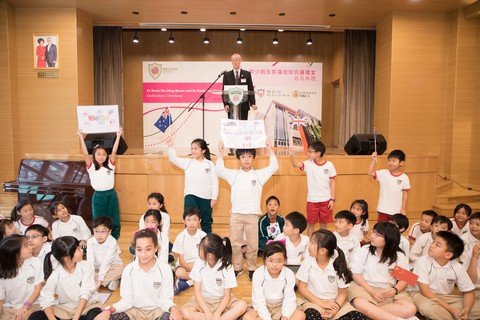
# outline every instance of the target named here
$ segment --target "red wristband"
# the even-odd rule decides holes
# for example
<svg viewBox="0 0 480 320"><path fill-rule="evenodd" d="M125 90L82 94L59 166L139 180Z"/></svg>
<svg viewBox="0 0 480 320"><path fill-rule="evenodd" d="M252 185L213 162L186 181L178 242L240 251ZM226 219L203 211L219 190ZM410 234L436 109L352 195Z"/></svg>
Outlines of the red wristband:
<svg viewBox="0 0 480 320"><path fill-rule="evenodd" d="M30 308L32 305L32 303L28 301L25 301L23 305L24 306L28 308Z"/></svg>

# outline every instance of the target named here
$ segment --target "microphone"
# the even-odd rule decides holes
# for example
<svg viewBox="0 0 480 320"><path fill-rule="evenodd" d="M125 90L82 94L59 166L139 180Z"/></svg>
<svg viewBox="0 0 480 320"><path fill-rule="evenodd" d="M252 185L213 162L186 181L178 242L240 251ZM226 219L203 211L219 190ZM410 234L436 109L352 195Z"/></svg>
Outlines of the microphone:
<svg viewBox="0 0 480 320"><path fill-rule="evenodd" d="M222 71L219 75L219 77L223 75L229 71L227 70Z"/></svg>

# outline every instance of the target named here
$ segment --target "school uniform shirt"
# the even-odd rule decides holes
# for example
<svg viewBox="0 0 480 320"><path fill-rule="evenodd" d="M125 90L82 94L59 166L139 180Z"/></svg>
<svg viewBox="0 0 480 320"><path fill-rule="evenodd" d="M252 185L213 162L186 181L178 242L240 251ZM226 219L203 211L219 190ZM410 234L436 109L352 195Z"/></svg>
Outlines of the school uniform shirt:
<svg viewBox="0 0 480 320"><path fill-rule="evenodd" d="M432 234L433 233L429 232L418 237L413 245L410 249L409 258L412 263L412 266L416 266L415 265L417 261L421 256L428 255L428 251L429 247L433 242Z"/></svg>
<svg viewBox="0 0 480 320"><path fill-rule="evenodd" d="M466 271L459 262L455 260L451 260L443 266L437 263L435 259L427 255L419 258L413 272L419 277L417 281L423 284L427 284L434 294L450 294L453 292L455 284L461 292L466 292L475 290L475 286L473 284Z"/></svg>
<svg viewBox="0 0 480 320"><path fill-rule="evenodd" d="M472 252L471 250L467 252L463 261L463 267L466 271L467 270L471 261L472 257ZM480 289L480 259L478 259L477 262L477 278L475 283L474 284L477 289Z"/></svg>
<svg viewBox="0 0 480 320"><path fill-rule="evenodd" d="M409 238L413 240L415 240L424 233L422 231L420 227L420 223L418 222L416 222L411 228L409 234Z"/></svg>
<svg viewBox="0 0 480 320"><path fill-rule="evenodd" d="M211 160L205 159L200 161L192 158L182 158L178 157L173 147L169 147L167 150L169 160L175 165L184 170L185 174L185 179L184 195L194 195L203 199L211 199L216 200L218 197L218 191L219 187L218 178L216 173L215 166Z"/></svg>
<svg viewBox="0 0 480 320"><path fill-rule="evenodd" d="M66 223L59 220L56 220L52 225L52 236L53 240L63 236L71 236L75 237L79 241L85 240L86 242L91 236L91 232L84 220L81 216L71 214L69 219Z"/></svg>
<svg viewBox="0 0 480 320"><path fill-rule="evenodd" d="M203 230L197 229L194 235L190 235L186 228L176 237L173 245L172 252L176 253L183 256L184 260L188 263L193 263L199 259L199 244L202 238L207 235Z"/></svg>
<svg viewBox="0 0 480 320"><path fill-rule="evenodd" d="M259 317L263 320L272 320L271 315L267 308L267 304L282 304L281 312L283 317L291 318L296 309L296 297L294 289L295 283L295 276L292 270L288 269L287 267L283 267L277 278L272 278L272 277L265 266L260 266L254 273L252 279L252 303L254 308L257 312Z"/></svg>
<svg viewBox="0 0 480 320"><path fill-rule="evenodd" d="M452 232L456 234L461 237L464 234L468 232L469 232L469 222L468 220L463 228L459 228L459 227L456 222L454 218L449 219L452 221L453 226L451 232Z"/></svg>
<svg viewBox="0 0 480 320"><path fill-rule="evenodd" d="M339 288L348 288L350 284L345 283L344 279L339 277L333 266L333 263L336 257L331 258L326 268L323 271L318 264L315 257L308 257L303 262L296 274L297 279L307 284L307 288L318 298L324 300L335 300L338 295Z"/></svg>
<svg viewBox="0 0 480 320"><path fill-rule="evenodd" d="M384 214L393 215L401 211L403 195L402 191L407 191L411 188L410 183L408 176L404 173L393 175L390 171L386 169L382 169L375 172L374 178L379 182L380 186L380 191L377 209L377 212L386 213Z"/></svg>
<svg viewBox="0 0 480 320"><path fill-rule="evenodd" d="M75 309L79 303L80 299L84 299L88 302L98 301L98 295L96 291L96 285L94 279L94 270L92 265L88 262L84 260L76 263L75 270L71 273L67 272L61 265L53 270L41 292L39 300L40 306L44 309L47 307L57 305L62 305L66 307Z"/></svg>
<svg viewBox="0 0 480 320"><path fill-rule="evenodd" d="M44 218L40 216L34 215L34 220L31 224L27 225L23 224L20 219L18 221L14 221L13 223L21 235L25 235L26 229L31 225L41 225L48 229L49 225L48 221Z"/></svg>
<svg viewBox="0 0 480 320"><path fill-rule="evenodd" d="M290 238L281 233L273 240L278 241L285 241L285 245L287 253L286 265L300 265L305 258L309 256L308 248L310 241L309 237L305 235L300 234L300 242L296 247L290 239Z"/></svg>
<svg viewBox="0 0 480 320"><path fill-rule="evenodd" d="M305 171L307 178L307 202L323 202L331 200L331 195L330 180L336 177L337 173L333 164L329 161L325 160L319 164L313 160L309 159L301 162L300 170Z"/></svg>
<svg viewBox="0 0 480 320"><path fill-rule="evenodd" d="M163 237L166 237L167 241L169 241L169 233L170 229L171 221L169 214L165 212L161 211L160 211L162 219L161 232ZM145 213L141 216L141 217L139 221L139 230L145 229L146 228L144 219Z"/></svg>
<svg viewBox="0 0 480 320"><path fill-rule="evenodd" d="M360 242L362 241L364 237L364 233L369 231L369 225L368 221L369 220L365 221L365 225L362 225L363 221L361 221L355 224L350 231L350 234Z"/></svg>
<svg viewBox="0 0 480 320"><path fill-rule="evenodd" d="M121 300L113 305L117 313L124 312L134 307L139 309L148 310L159 308L163 311L167 311L174 305L173 300L173 276L172 271L169 265L156 259L156 263L151 269L146 272L140 267L138 260L132 262L126 266L122 274L122 278L120 288L120 292Z"/></svg>
<svg viewBox="0 0 480 320"><path fill-rule="evenodd" d="M278 162L274 153L271 153L269 160L269 166L262 169L245 171L241 169L237 170L229 169L225 168L223 158L218 158L216 165L217 175L228 182L231 187L231 202L232 204L231 213L244 214L255 214L260 215L261 213L260 205L263 186L278 169Z"/></svg>
<svg viewBox="0 0 480 320"><path fill-rule="evenodd" d="M480 243L480 240L474 237L469 230L468 232L464 233L461 237L465 245L464 250L460 258L460 261L465 261L466 256L468 252L472 253L471 252L473 248L476 244Z"/></svg>
<svg viewBox="0 0 480 320"><path fill-rule="evenodd" d="M3 307L18 309L22 307L24 302L30 297L34 290L36 285L40 284L43 280L44 276L43 271L43 264L37 257L31 257L33 258L26 259L23 264L18 270L16 277L9 279L0 279L0 300L4 301Z"/></svg>
<svg viewBox="0 0 480 320"><path fill-rule="evenodd" d="M51 244L53 244L49 241L48 241L46 242L45 242L40 250L38 255L37 257L43 265L45 258L46 255L50 252L51 252Z"/></svg>
<svg viewBox="0 0 480 320"><path fill-rule="evenodd" d="M398 266L409 271L408 258L402 253L397 251L397 261L389 264L390 261L380 263L380 257L375 254L369 253L370 245L366 245L355 251L352 257L350 268L352 273L362 275L365 281L371 286L381 288L387 288L395 285L398 281L390 274L396 266Z"/></svg>
<svg viewBox="0 0 480 320"><path fill-rule="evenodd" d="M407 257L409 257L410 248L410 244L407 238L402 235L400 237L400 241L399 245L400 249L402 249Z"/></svg>
<svg viewBox="0 0 480 320"><path fill-rule="evenodd" d="M105 191L110 190L114 188L114 179L115 167L114 163L112 163L110 158L109 166L111 170L108 169L102 166L96 171L92 160L91 164L87 168L87 172L88 172L92 188L96 191Z"/></svg>
<svg viewBox="0 0 480 320"><path fill-rule="evenodd" d="M97 280L103 281L107 273L112 265L122 265L122 260L120 259L120 255L121 251L116 240L113 236L109 235L103 243L99 243L95 237L91 237L87 242L87 261L92 264L95 270L98 270Z"/></svg>
<svg viewBox="0 0 480 320"><path fill-rule="evenodd" d="M201 286L201 293L202 297L209 299L219 300L223 298L225 289L229 289L237 287L237 283L234 271L232 266L218 270L222 263L220 260L212 267L204 260L198 259L195 263L190 273L190 279L196 282L200 282Z"/></svg>
<svg viewBox="0 0 480 320"><path fill-rule="evenodd" d="M338 232L334 232L334 234L337 240L337 245L343 252L345 256L348 266L350 263L351 257L354 251L361 247L360 243L357 238L356 238L350 233L346 236L341 236Z"/></svg>

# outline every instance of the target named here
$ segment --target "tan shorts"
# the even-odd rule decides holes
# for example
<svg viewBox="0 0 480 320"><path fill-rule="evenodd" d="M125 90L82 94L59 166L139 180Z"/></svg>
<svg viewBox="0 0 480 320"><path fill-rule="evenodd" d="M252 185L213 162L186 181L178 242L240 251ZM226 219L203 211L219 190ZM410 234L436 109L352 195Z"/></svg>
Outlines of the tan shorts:
<svg viewBox="0 0 480 320"><path fill-rule="evenodd" d="M162 316L165 312L160 309L161 308L157 308L150 310L146 310L133 307L125 312L131 320L155 319Z"/></svg>
<svg viewBox="0 0 480 320"><path fill-rule="evenodd" d="M278 302L280 303L270 304L266 304L268 310L271 316L272 320L281 320L282 316L282 302ZM249 305L248 309L254 310L253 305ZM256 320L262 320L257 314Z"/></svg>
<svg viewBox="0 0 480 320"><path fill-rule="evenodd" d="M9 320L13 319L15 314L18 309L14 309L9 307L3 307L1 311L0 309L0 320ZM28 309L27 318L34 312L36 311L40 311L41 309L39 305L38 304L34 304Z"/></svg>
<svg viewBox="0 0 480 320"><path fill-rule="evenodd" d="M76 312L76 308L70 308L60 305L56 305L52 306L54 313L57 318L64 319L72 319ZM95 308L100 308L103 306L99 303L87 303L82 313L82 315L84 315L89 311Z"/></svg>
<svg viewBox="0 0 480 320"><path fill-rule="evenodd" d="M380 303L375 300L364 288L353 282L348 289L348 294L347 301L350 302L356 298L363 298L375 305L381 305L394 302L400 300L406 301L413 302L409 295L404 292L401 292L393 297L385 299L385 302ZM375 289L381 290L381 288L371 287Z"/></svg>
<svg viewBox="0 0 480 320"><path fill-rule="evenodd" d="M102 282L102 286L106 286L111 282L120 279L123 271L124 267L123 265L115 264L110 267L110 268L106 274ZM95 275L95 282L97 281L98 271L99 270L96 270Z"/></svg>
<svg viewBox="0 0 480 320"><path fill-rule="evenodd" d="M297 305L303 312L307 309L312 308L320 312L321 313L325 311L325 309L317 305L302 298L298 298L297 301ZM348 313L356 310L350 303L346 301L341 307L340 310L330 319L337 319Z"/></svg>
<svg viewBox="0 0 480 320"><path fill-rule="evenodd" d="M210 299L204 298L204 300L206 304L209 311L213 313L216 310L222 299ZM197 312L204 312L201 308L201 307L196 300L194 296L190 299L190 301L185 304L184 307L190 307L196 309ZM232 294L231 293L231 298L229 304L224 311L225 312L231 309L234 303L241 301L237 298Z"/></svg>

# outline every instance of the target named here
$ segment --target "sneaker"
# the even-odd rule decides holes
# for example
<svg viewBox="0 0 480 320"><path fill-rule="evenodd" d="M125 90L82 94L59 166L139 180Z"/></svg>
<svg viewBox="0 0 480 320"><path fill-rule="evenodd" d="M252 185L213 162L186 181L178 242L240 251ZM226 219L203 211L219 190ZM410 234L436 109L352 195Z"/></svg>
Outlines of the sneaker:
<svg viewBox="0 0 480 320"><path fill-rule="evenodd" d="M250 270L249 270L248 273L249 271L248 277L251 282L253 277L254 271Z"/></svg>
<svg viewBox="0 0 480 320"><path fill-rule="evenodd" d="M191 286L187 283L188 282L182 279L179 279L177 284L175 288L174 289L174 294L177 295L182 291L183 291L189 288Z"/></svg>
<svg viewBox="0 0 480 320"><path fill-rule="evenodd" d="M237 270L234 271L235 275L236 279L237 278L242 274L243 274L243 268L242 270L236 271Z"/></svg>
<svg viewBox="0 0 480 320"><path fill-rule="evenodd" d="M114 291L118 288L119 282L118 280L113 280L115 281L111 281L108 285L107 288L112 291Z"/></svg>

